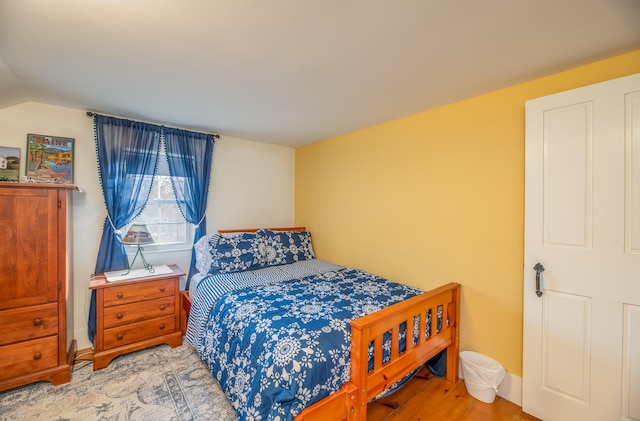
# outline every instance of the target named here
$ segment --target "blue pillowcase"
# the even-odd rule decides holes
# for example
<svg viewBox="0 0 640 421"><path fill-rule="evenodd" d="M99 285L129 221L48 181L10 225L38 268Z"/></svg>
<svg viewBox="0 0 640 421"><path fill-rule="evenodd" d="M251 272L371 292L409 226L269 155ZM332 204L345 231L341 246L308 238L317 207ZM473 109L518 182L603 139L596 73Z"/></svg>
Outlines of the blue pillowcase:
<svg viewBox="0 0 640 421"><path fill-rule="evenodd" d="M226 273L257 269L265 267L292 263L300 261L314 259L315 255L311 242L311 234L307 232L279 232L261 229L254 233L218 234L204 236L194 245L196 256L196 267L199 272L205 274Z"/></svg>
<svg viewBox="0 0 640 421"><path fill-rule="evenodd" d="M266 257L264 242L261 236L257 233L240 233L229 235L220 235L216 244L212 249L212 260L210 273L222 273L235 272L260 268L265 266Z"/></svg>
<svg viewBox="0 0 640 421"><path fill-rule="evenodd" d="M261 230L260 233L265 237L266 255L266 265L269 266L294 263L300 261L315 259L315 255L312 245L310 232L277 231Z"/></svg>

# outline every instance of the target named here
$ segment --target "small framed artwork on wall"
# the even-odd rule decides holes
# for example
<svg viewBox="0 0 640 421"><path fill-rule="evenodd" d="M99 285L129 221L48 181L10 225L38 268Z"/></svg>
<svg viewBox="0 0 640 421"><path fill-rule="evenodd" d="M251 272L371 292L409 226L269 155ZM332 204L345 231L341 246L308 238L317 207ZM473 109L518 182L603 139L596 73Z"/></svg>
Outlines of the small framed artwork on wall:
<svg viewBox="0 0 640 421"><path fill-rule="evenodd" d="M55 136L50 136L35 134L27 134L26 174L32 181L43 183L73 184L74 156L74 147L75 139Z"/></svg>
<svg viewBox="0 0 640 421"><path fill-rule="evenodd" d="M8 147L0 146L0 181L18 181L19 177L20 159L20 148Z"/></svg>

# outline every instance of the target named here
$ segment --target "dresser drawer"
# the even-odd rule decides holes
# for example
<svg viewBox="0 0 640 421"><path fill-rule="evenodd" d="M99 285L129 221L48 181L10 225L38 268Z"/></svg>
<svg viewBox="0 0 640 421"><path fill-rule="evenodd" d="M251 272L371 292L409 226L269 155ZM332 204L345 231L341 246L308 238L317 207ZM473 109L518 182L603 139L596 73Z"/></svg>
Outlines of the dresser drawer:
<svg viewBox="0 0 640 421"><path fill-rule="evenodd" d="M2 380L58 366L58 335L27 341L0 347L0 380Z"/></svg>
<svg viewBox="0 0 640 421"><path fill-rule="evenodd" d="M173 315L175 312L175 296L150 300L110 307L104 309L104 327L109 328L142 321L164 316Z"/></svg>
<svg viewBox="0 0 640 421"><path fill-rule="evenodd" d="M139 282L135 284L128 285L124 284L104 289L104 307L111 307L111 306L131 303L139 301L171 296L175 295L175 282L172 280L161 280L159 281Z"/></svg>
<svg viewBox="0 0 640 421"><path fill-rule="evenodd" d="M163 317L104 330L104 349L107 350L147 339L175 332L177 328L174 315Z"/></svg>
<svg viewBox="0 0 640 421"><path fill-rule="evenodd" d="M0 346L12 343L58 334L58 304L55 303L26 307L15 309L0 311Z"/></svg>

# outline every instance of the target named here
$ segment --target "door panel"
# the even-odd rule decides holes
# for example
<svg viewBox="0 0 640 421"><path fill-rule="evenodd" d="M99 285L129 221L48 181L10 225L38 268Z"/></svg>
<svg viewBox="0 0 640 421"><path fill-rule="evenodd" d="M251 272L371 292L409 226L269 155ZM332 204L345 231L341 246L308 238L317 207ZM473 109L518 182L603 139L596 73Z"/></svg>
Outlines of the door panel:
<svg viewBox="0 0 640 421"><path fill-rule="evenodd" d="M559 394L585 404L589 404L590 352L591 335L590 328L591 307L589 299L579 296L548 291L544 294L543 309L543 339L542 362L543 370L542 385L552 393Z"/></svg>
<svg viewBox="0 0 640 421"><path fill-rule="evenodd" d="M623 357L623 388L622 396L623 416L625 419L640 420L640 393L640 306L636 306L625 304L624 308L625 318Z"/></svg>
<svg viewBox="0 0 640 421"><path fill-rule="evenodd" d="M56 301L58 292L56 287L58 279L57 267L58 251L57 240L58 194L56 190L36 189L21 189L3 188L0 192L0 219L5 243L0 258L0 309L7 309Z"/></svg>
<svg viewBox="0 0 640 421"><path fill-rule="evenodd" d="M591 151L592 103L579 104L545 111L544 118L544 189L545 193L544 208L545 244L549 246L570 246L584 248L591 248L591 192L592 166Z"/></svg>
<svg viewBox="0 0 640 421"><path fill-rule="evenodd" d="M636 253L640 253L640 92L635 92L626 95L626 108L627 114L625 119L626 125L627 148L626 153L626 162L627 166L626 177L626 202L627 206L626 213L626 248L627 252Z"/></svg>

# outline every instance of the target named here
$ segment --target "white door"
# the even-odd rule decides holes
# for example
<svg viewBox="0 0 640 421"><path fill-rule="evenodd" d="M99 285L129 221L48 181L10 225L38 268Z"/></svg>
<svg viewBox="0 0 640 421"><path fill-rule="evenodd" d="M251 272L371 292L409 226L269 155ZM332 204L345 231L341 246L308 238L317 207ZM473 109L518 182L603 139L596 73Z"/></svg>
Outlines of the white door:
<svg viewBox="0 0 640 421"><path fill-rule="evenodd" d="M526 105L526 154L523 367L523 411L546 421L564 420L640 420L640 74L638 74L530 101ZM540 296L536 292L536 272L533 268L540 262L540 272Z"/></svg>

